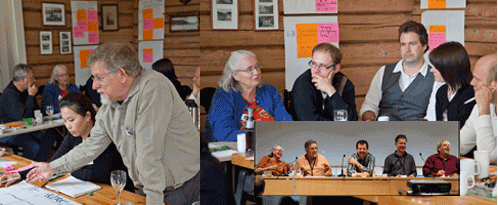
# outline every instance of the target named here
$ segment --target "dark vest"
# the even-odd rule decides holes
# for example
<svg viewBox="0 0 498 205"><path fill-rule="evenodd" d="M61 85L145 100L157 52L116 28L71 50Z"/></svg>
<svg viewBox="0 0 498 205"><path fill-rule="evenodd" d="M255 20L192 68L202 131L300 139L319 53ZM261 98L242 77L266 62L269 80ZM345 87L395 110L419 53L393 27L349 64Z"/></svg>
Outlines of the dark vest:
<svg viewBox="0 0 498 205"><path fill-rule="evenodd" d="M421 118L425 117L434 82L434 75L427 69L425 78L420 72L415 75L417 75L413 82L402 92L399 84L399 80L401 76L401 72L393 73L397 63L386 65L383 77L383 82L381 86L382 90L382 96L379 106L379 116L389 116L390 121L409 121L417 118Z"/></svg>

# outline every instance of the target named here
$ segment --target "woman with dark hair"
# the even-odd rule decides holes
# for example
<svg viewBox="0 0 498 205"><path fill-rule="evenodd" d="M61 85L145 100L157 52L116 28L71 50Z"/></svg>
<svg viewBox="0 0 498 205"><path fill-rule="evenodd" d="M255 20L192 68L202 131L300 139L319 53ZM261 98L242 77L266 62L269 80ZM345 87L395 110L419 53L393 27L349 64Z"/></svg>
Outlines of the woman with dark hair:
<svg viewBox="0 0 498 205"><path fill-rule="evenodd" d="M64 120L64 124L70 133L64 139L60 147L52 157L49 162L59 158L90 137L90 132L94 125L96 112L93 107L91 101L87 97L80 93L76 92L72 92L64 96L59 104L61 110L61 114ZM127 173L127 168L124 166L123 161L115 146L112 142L103 153L91 163L82 167L72 172L71 175L81 180L94 182L110 184L110 175L112 170L125 170ZM2 181L16 177L20 177L20 180L24 180L27 174L31 169L10 175L3 175L0 180ZM124 190L134 191L134 184L128 176L127 182ZM8 182L5 186L9 186L17 181Z"/></svg>
<svg viewBox="0 0 498 205"><path fill-rule="evenodd" d="M255 171L256 174L263 174L264 171L271 171L273 175L277 176L282 174L286 174L288 170L292 169L291 168L291 165L286 163L286 162L280 160L283 154L283 148L277 145L273 148L271 153L269 155L265 156L260 160Z"/></svg>
<svg viewBox="0 0 498 205"><path fill-rule="evenodd" d="M175 73L174 67L172 61L167 58L163 58L153 63L152 68L152 69L161 73L165 76L172 82L182 99L185 100L188 95L189 95L191 91L183 91L185 90L177 79L178 79Z"/></svg>
<svg viewBox="0 0 498 205"><path fill-rule="evenodd" d="M434 74L436 82L445 82L446 84L440 87L436 95L436 120L441 121L460 121L460 128L464 125L472 110L476 102L468 100L474 97L474 91L470 83L473 77L471 71L470 61L467 53L464 47L459 42L447 42L434 49L429 55L429 60L433 66L430 71Z"/></svg>

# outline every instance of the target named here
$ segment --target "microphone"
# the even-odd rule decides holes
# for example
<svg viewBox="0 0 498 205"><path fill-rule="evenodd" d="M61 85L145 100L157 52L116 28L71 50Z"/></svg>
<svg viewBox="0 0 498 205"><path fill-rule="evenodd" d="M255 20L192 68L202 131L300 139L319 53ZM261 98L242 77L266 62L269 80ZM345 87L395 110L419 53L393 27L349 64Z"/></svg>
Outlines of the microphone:
<svg viewBox="0 0 498 205"><path fill-rule="evenodd" d="M422 157L422 153L419 153L420 156L423 162L425 162L424 158Z"/></svg>
<svg viewBox="0 0 498 205"><path fill-rule="evenodd" d="M346 155L347 154L344 154L342 159L341 166L341 173L337 176L340 177L345 177L344 172L343 165L344 159Z"/></svg>

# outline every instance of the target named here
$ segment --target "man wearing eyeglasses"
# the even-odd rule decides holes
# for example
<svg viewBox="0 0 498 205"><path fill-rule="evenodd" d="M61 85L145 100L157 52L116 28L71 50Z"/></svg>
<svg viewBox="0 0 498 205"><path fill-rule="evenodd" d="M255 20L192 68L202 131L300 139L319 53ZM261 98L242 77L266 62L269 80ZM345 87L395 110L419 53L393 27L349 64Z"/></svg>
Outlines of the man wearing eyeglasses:
<svg viewBox="0 0 498 205"><path fill-rule="evenodd" d="M118 149L128 170L130 177L142 195L146 195L146 204L191 204L198 200L200 185L200 140L199 135L186 106L171 82L164 76L150 69L144 69L140 66L137 53L131 44L124 42L114 42L110 41L100 45L90 56L87 61L94 77L93 88L98 90L104 100L97 114L95 124L87 140L62 157L50 163L33 162L34 167L27 176L27 182L42 181L47 179L54 174L67 173L77 169L89 163L102 153L110 143L114 143Z"/></svg>
<svg viewBox="0 0 498 205"><path fill-rule="evenodd" d="M310 68L298 77L294 83L292 90L292 96L291 105L294 109L293 114L294 120L303 121L334 121L334 110L347 110L347 121L356 121L358 118L355 100L355 91L353 83L343 74L340 71L342 55L338 48L328 43L320 43L312 49L312 59L309 63Z"/></svg>
<svg viewBox="0 0 498 205"><path fill-rule="evenodd" d="M332 174L329 164L327 160L324 156L318 154L318 147L316 141L310 139L304 143L306 154L297 159L296 164L294 168L295 171L300 170L303 176L331 176Z"/></svg>
<svg viewBox="0 0 498 205"><path fill-rule="evenodd" d="M424 53L429 49L428 42L428 35L424 25L413 21L407 21L399 27L399 40L402 59L398 62L381 67L372 80L364 102L360 110L360 116L363 121L376 121L380 115L388 117L390 121L408 121L426 117L427 120L435 121L435 94L442 83L434 83L434 75L430 71L430 67L423 57ZM429 104L430 99L434 100Z"/></svg>

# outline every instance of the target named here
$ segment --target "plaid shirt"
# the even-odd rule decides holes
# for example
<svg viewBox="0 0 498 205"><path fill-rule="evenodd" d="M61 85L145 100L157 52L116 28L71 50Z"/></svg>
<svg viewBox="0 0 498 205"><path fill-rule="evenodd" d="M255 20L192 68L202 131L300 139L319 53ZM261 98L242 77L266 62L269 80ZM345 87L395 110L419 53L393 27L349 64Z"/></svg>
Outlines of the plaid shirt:
<svg viewBox="0 0 498 205"><path fill-rule="evenodd" d="M373 173L375 165L375 157L371 154L368 151L364 159L362 160L357 153L355 153L350 157L352 158L356 158L358 161L363 167L363 169L361 170L356 166L353 164L348 164L347 171L347 175L350 176L353 169L355 169L357 173L363 172L367 172L370 173L370 176L373 176Z"/></svg>

